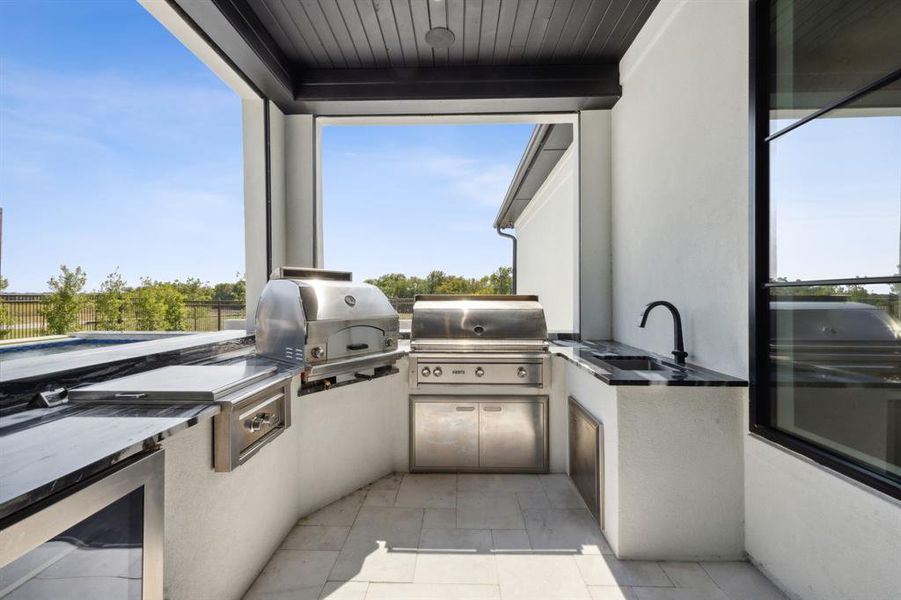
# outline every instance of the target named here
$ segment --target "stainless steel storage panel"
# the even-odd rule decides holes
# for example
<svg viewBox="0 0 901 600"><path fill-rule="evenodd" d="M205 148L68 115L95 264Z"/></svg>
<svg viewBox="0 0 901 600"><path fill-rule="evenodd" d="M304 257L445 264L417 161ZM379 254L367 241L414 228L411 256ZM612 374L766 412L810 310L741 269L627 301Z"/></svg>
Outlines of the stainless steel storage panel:
<svg viewBox="0 0 901 600"><path fill-rule="evenodd" d="M568 402L569 416L569 470L572 481L601 527L603 527L603 424L584 409L574 398L570 397Z"/></svg>
<svg viewBox="0 0 901 600"><path fill-rule="evenodd" d="M477 468L479 459L479 423L478 402L449 401L418 401L413 403L412 436L413 442L411 462L414 467L421 469L436 469Z"/></svg>
<svg viewBox="0 0 901 600"><path fill-rule="evenodd" d="M546 471L546 397L541 399L532 397L521 400L509 400L501 402L488 398L480 402L479 423L479 467L485 469L500 469L538 471Z"/></svg>

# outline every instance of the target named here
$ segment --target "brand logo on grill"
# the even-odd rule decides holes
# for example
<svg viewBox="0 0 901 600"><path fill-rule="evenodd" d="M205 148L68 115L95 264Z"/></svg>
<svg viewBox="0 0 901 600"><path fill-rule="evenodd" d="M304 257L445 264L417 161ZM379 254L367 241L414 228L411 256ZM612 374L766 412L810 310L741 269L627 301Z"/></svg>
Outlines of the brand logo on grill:
<svg viewBox="0 0 901 600"><path fill-rule="evenodd" d="M356 303L356 299L354 296L350 295L346 295L344 298L345 303L349 306L353 307Z"/></svg>
<svg viewBox="0 0 901 600"><path fill-rule="evenodd" d="M465 374L465 370L463 369L454 369L453 371L452 369L452 374L457 375L461 375Z"/></svg>

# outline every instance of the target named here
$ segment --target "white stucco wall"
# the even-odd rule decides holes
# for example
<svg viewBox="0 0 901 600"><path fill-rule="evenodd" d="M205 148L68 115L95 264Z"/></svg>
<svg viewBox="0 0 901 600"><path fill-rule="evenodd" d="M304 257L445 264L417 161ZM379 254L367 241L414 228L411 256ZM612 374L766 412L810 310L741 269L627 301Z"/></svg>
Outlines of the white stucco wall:
<svg viewBox="0 0 901 600"><path fill-rule="evenodd" d="M613 110L613 222L614 336L622 341L663 353L671 351L671 325L664 313L654 315L645 331L635 327L642 304L658 298L670 299L682 310L690 362L747 378L748 115L748 3L744 0L662 0L621 63L623 97ZM889 598L901 588L901 507L893 501L791 453L744 434L745 503L745 550L792 597L808 599Z"/></svg>
<svg viewBox="0 0 901 600"><path fill-rule="evenodd" d="M554 332L572 332L577 330L577 315L578 223L576 207L577 193L574 146L570 146L558 162L515 223L517 239L517 292L524 294L537 294L545 310L548 330Z"/></svg>
<svg viewBox="0 0 901 600"><path fill-rule="evenodd" d="M407 469L407 399L406 358L399 362L400 374L292 399L292 426L244 465L227 474L212 471L212 420L207 420L162 442L166 452L165 495L165 598L200 600L239 600L299 518L388 473Z"/></svg>
<svg viewBox="0 0 901 600"><path fill-rule="evenodd" d="M641 308L650 301L666 298L681 310L689 361L736 376L746 376L747 354L748 100L748 7L744 0L662 2L621 63L623 96L613 109L613 241L614 339L667 355L673 348L672 322L666 311L654 312L644 330L637 327Z"/></svg>
<svg viewBox="0 0 901 600"><path fill-rule="evenodd" d="M822 600L846 600L852 598L872 600L896 600L901 590L901 503L862 487L858 484L762 440L750 438L745 445L747 480L746 486L747 552L766 574L783 588L800 598Z"/></svg>

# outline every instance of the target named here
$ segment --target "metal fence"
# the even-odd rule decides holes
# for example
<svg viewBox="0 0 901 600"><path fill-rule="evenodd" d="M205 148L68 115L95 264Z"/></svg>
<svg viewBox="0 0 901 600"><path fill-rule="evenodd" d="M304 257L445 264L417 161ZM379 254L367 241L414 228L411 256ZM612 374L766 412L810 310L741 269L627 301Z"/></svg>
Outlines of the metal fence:
<svg viewBox="0 0 901 600"><path fill-rule="evenodd" d="M10 322L0 330L0 338L16 339L47 335L47 325L43 310L47 297L41 294L0 294L0 300ZM185 301L184 306L183 331L215 331L223 329L226 319L244 319L246 315L244 302L216 301L205 301L201 302ZM96 331L102 329L98 324L98 318L94 296L88 294L78 313L77 323L72 331ZM124 299L121 308L118 329L129 331L140 330L138 323L138 310L135 302Z"/></svg>
<svg viewBox="0 0 901 600"><path fill-rule="evenodd" d="M393 307L399 314L402 319L410 318L412 315L412 311L414 300L413 298L388 298Z"/></svg>

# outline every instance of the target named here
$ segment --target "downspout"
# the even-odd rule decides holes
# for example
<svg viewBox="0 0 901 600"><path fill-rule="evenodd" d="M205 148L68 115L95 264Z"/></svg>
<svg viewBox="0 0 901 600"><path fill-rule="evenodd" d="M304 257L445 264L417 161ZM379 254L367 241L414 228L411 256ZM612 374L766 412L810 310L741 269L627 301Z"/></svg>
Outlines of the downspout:
<svg viewBox="0 0 901 600"><path fill-rule="evenodd" d="M499 224L496 228L498 235L512 240L512 293L517 294L517 239L515 235L508 233L501 232L502 227Z"/></svg>

